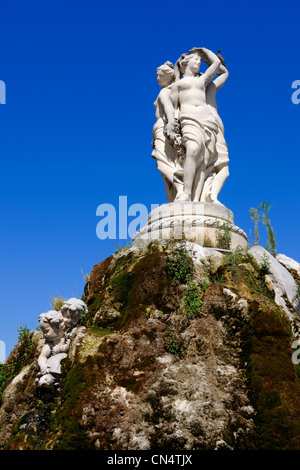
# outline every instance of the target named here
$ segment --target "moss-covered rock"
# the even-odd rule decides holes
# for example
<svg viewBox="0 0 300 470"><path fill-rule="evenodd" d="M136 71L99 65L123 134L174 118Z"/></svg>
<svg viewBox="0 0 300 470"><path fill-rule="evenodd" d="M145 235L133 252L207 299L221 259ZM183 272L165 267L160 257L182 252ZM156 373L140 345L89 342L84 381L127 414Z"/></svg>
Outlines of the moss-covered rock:
<svg viewBox="0 0 300 470"><path fill-rule="evenodd" d="M3 400L0 410L0 447L10 449L129 449L194 450L217 449L299 449L300 384L296 369L291 359L293 335L290 318L275 302L273 291L254 259L243 252L224 257L211 249L204 252L205 259L196 259L185 244L156 244L144 250L127 249L108 258L94 267L84 293L89 311L84 327L80 325L74 334L68 357L62 364L62 378L60 392L47 400L38 395L35 383L37 368L36 362L40 349L40 339L32 337L18 345L9 359L6 370L14 364L15 369L4 385Z"/></svg>

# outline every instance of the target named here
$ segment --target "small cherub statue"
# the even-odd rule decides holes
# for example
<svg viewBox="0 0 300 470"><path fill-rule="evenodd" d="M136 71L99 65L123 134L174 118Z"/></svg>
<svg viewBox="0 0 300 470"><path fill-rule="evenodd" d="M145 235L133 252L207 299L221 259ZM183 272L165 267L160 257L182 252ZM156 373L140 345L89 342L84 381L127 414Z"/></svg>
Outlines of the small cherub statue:
<svg viewBox="0 0 300 470"><path fill-rule="evenodd" d="M60 311L53 310L41 314L39 318L39 324L45 340L45 342L38 360L38 364L40 369L38 384L40 386L45 386L54 384L61 373L61 360L67 356L65 349L65 341L62 315Z"/></svg>
<svg viewBox="0 0 300 470"><path fill-rule="evenodd" d="M39 318L39 322L45 342L38 360L38 364L40 369L37 380L38 386L43 386L45 387L58 384L61 374L61 361L67 357L67 353L69 349L72 335L75 328L78 324L82 315L86 314L88 310L86 304L79 299L71 298L65 302L59 311L54 310L41 314Z"/></svg>

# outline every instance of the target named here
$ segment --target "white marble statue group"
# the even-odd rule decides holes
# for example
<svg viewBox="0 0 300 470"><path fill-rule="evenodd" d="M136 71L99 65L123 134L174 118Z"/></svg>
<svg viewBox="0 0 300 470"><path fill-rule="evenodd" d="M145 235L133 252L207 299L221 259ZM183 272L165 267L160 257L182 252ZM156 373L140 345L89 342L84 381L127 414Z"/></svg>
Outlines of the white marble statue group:
<svg viewBox="0 0 300 470"><path fill-rule="evenodd" d="M156 122L153 129L153 148L152 157L156 159L157 167L163 178L169 203L175 201L189 201L219 203L218 196L229 174L228 167L228 150L224 135L224 126L218 114L216 99L216 93L224 84L228 77L228 71L220 54L216 55L206 48L194 48L179 57L174 67L171 62L167 61L157 69L157 81L162 88L154 104L156 112ZM201 60L207 64L207 68L204 73L199 73Z"/></svg>
<svg viewBox="0 0 300 470"><path fill-rule="evenodd" d="M71 298L64 302L60 310L51 310L46 313L42 313L39 317L39 322L41 330L43 334L44 342L38 361L39 370L37 382L39 387L45 387L58 384L61 373L61 361L67 357L73 331L78 324L82 315L87 314L87 306L82 300L75 298Z"/></svg>

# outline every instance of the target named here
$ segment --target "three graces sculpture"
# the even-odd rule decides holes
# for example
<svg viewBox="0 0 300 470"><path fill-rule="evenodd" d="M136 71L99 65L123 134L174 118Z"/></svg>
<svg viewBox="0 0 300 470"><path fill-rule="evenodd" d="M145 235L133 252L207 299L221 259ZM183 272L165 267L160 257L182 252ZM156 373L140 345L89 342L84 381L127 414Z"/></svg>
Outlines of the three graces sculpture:
<svg viewBox="0 0 300 470"><path fill-rule="evenodd" d="M228 150L224 135L224 127L221 119L218 114L216 99L216 93L224 84L228 77L228 71L222 57L205 48L194 48L179 57L174 67L171 62L167 61L157 69L157 81L162 88L154 104L156 112L156 122L153 129L153 148L152 157L156 159L158 169L162 175L165 185L168 202L181 201L208 202L219 204L218 195L225 181L229 175L228 166ZM201 60L207 64L207 68L204 73L199 73Z"/></svg>

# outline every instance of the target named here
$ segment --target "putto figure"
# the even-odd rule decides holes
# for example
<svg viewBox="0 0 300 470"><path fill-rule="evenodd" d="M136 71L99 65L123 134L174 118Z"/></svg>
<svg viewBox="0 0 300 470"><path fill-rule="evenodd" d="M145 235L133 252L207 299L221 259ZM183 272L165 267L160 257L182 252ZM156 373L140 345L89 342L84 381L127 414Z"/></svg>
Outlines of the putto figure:
<svg viewBox="0 0 300 470"><path fill-rule="evenodd" d="M52 385L58 385L61 374L61 361L67 357L67 353L69 349L72 335L82 316L87 313L87 307L85 303L79 299L71 298L65 302L59 311L53 310L46 313L42 313L39 317L39 323L45 341L40 355L38 359L39 371L37 381L39 387L48 387Z"/></svg>
<svg viewBox="0 0 300 470"><path fill-rule="evenodd" d="M171 63L167 62L157 70L157 79L162 88L155 103L157 121L153 130L154 139L152 156L157 159L157 166L164 179L169 203L175 200L218 203L218 195L228 175L228 151L224 136L224 126L218 114L216 102L216 93L224 84L228 77L228 70L217 55L205 48L194 48L187 54L183 54L176 63L174 69ZM203 74L199 73L202 59L207 65L207 69Z"/></svg>

